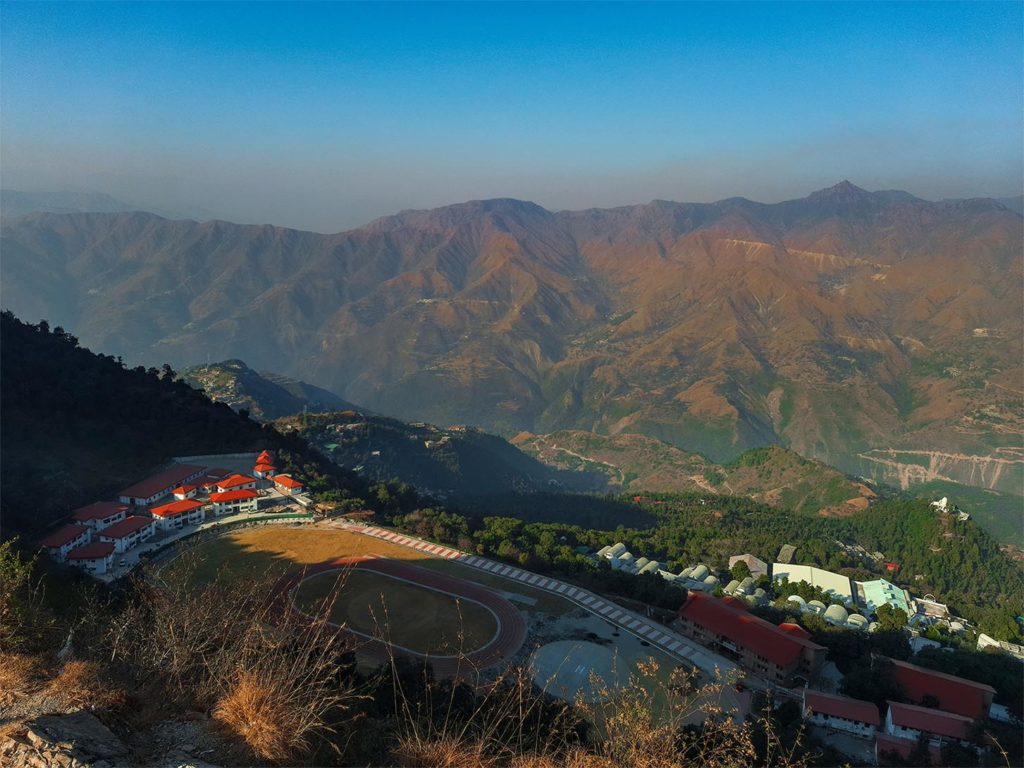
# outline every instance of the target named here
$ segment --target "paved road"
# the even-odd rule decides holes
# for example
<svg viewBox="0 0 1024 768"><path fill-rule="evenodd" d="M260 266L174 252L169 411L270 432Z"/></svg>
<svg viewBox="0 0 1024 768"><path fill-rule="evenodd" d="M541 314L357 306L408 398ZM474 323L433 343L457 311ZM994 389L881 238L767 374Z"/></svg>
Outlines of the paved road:
<svg viewBox="0 0 1024 768"><path fill-rule="evenodd" d="M330 525L375 537L415 549L434 556L452 560L476 569L501 576L559 596L583 608L658 648L668 655L700 669L703 673L712 678L719 672L724 675L732 673L743 674L742 670L733 662L660 625L588 591L549 577L543 576L501 563L386 529L354 523L334 521Z"/></svg>

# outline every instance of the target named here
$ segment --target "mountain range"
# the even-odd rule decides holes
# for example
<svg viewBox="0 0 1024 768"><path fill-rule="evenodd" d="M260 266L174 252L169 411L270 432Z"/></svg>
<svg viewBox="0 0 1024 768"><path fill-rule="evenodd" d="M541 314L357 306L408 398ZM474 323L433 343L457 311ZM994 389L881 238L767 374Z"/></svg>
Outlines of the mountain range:
<svg viewBox="0 0 1024 768"><path fill-rule="evenodd" d="M768 205L736 197L706 205L662 201L611 209L552 212L528 202L500 199L401 213L334 236L223 222L170 221L147 213L29 214L3 223L4 278L1 303L20 315L62 325L88 344L136 363L188 365L204 359L243 358L252 366L306 379L368 409L408 420L473 424L504 435L572 429L610 435L641 433L724 462L749 448L777 443L841 469L888 481L954 480L1019 492L1024 460L1021 454L1022 217L992 199L929 202L900 191L869 192L844 182L797 200Z"/></svg>

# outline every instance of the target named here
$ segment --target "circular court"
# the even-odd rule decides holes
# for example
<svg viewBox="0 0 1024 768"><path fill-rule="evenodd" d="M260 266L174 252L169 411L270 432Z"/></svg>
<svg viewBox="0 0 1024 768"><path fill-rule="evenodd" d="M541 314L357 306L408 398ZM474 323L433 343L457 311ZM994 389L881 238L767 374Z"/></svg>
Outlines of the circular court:
<svg viewBox="0 0 1024 768"><path fill-rule="evenodd" d="M588 702L604 701L615 689L625 686L629 677L629 664L610 648L590 642L566 640L554 642L540 647L530 657L529 666L534 683L543 690L566 701L573 701L580 698Z"/></svg>

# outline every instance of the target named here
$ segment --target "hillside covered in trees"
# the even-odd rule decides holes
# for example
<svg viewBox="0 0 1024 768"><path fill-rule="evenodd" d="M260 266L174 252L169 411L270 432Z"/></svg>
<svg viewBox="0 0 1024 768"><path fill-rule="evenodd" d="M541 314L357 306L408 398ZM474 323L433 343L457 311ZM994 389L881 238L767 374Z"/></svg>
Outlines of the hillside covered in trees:
<svg viewBox="0 0 1024 768"><path fill-rule="evenodd" d="M365 481L325 460L296 435L283 435L270 427L260 425L180 381L171 368L128 368L117 358L83 349L72 335L45 322L26 324L5 311L0 319L0 390L0 480L3 486L2 515L5 536L16 531L33 534L82 505L103 498L136 481L174 456L272 449L290 466L300 470L314 491L332 489L335 495L375 497Z"/></svg>
<svg viewBox="0 0 1024 768"><path fill-rule="evenodd" d="M922 596L931 593L993 636L1018 642L1022 637L1015 616L1024 614L1024 570L978 525L936 512L926 501L889 500L846 518L822 518L776 509L744 497L668 493L644 497L532 494L481 498L477 504L464 507L461 514L438 510L422 511L396 519L399 524L419 534L498 557L536 570L583 573L593 569L591 560L574 550L578 545L595 549L622 540L631 552L665 563L674 571L700 562L724 572L730 556L749 551L770 562L784 543L796 546L795 561L845 573L856 579L887 578ZM645 579L615 572L603 580L614 588L644 601L671 604L660 578ZM885 563L894 563L895 573Z"/></svg>

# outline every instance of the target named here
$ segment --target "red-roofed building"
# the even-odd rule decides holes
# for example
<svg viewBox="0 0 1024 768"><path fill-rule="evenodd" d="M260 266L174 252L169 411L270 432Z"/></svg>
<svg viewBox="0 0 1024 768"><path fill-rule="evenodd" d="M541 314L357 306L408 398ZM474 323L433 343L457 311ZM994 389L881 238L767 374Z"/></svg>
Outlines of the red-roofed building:
<svg viewBox="0 0 1024 768"><path fill-rule="evenodd" d="M293 495L301 493L304 489L304 485L300 482L287 475L276 475L273 479L275 486L284 493Z"/></svg>
<svg viewBox="0 0 1024 768"><path fill-rule="evenodd" d="M759 676L782 685L792 685L799 676L809 681L825 662L827 649L801 637L789 634L778 627L739 608L700 592L690 591L687 600L679 610L677 623L680 632L702 644L714 648L735 659Z"/></svg>
<svg viewBox="0 0 1024 768"><path fill-rule="evenodd" d="M220 493L214 493L210 495L211 509L214 515L219 516L244 513L253 513L257 511L259 492L249 489L228 491Z"/></svg>
<svg viewBox="0 0 1024 768"><path fill-rule="evenodd" d="M92 528L78 523L73 523L63 526L40 541L40 545L45 548L50 556L59 561L63 562L70 551L75 548L89 543L91 540Z"/></svg>
<svg viewBox="0 0 1024 768"><path fill-rule="evenodd" d="M886 755L895 754L904 761L910 758L917 745L917 741L899 738L879 732L876 736L875 745L875 763L879 765L887 765ZM931 764L937 766L944 765L941 748L929 744L928 749Z"/></svg>
<svg viewBox="0 0 1024 768"><path fill-rule="evenodd" d="M139 516L131 516L99 533L99 539L103 542L109 542L113 544L117 553L123 553L149 538L155 533L156 527L155 521L151 518Z"/></svg>
<svg viewBox="0 0 1024 768"><path fill-rule="evenodd" d="M920 704L928 695L938 702L937 706L943 710L977 720L987 718L996 691L990 686L914 665L900 660L892 660L893 668L895 678L904 691L904 697L909 701Z"/></svg>
<svg viewBox="0 0 1024 768"><path fill-rule="evenodd" d="M940 747L948 743L960 743L966 746L970 741L971 729L974 722L971 718L949 712L890 701L884 728L885 733L896 738L907 739L915 742L923 734L928 738L929 744Z"/></svg>
<svg viewBox="0 0 1024 768"><path fill-rule="evenodd" d="M269 463L257 463L254 467L253 472L257 477L267 479L271 478L276 472L276 467Z"/></svg>
<svg viewBox="0 0 1024 768"><path fill-rule="evenodd" d="M272 453L265 449L258 456L256 460L256 464L262 463L273 464L274 458Z"/></svg>
<svg viewBox="0 0 1024 768"><path fill-rule="evenodd" d="M234 474L220 480L216 484L216 488L217 492L225 492L233 490L242 490L251 489L255 490L257 485L257 479L250 476L239 474Z"/></svg>
<svg viewBox="0 0 1024 768"><path fill-rule="evenodd" d="M205 468L193 465L177 464L169 468L153 475L142 481L119 492L118 498L122 503L140 506L148 505L171 493L177 487L199 477L205 473Z"/></svg>
<svg viewBox="0 0 1024 768"><path fill-rule="evenodd" d="M176 488L171 492L176 500L185 500L195 497L199 489L198 485L189 483Z"/></svg>
<svg viewBox="0 0 1024 768"><path fill-rule="evenodd" d="M877 706L874 703L808 689L804 689L803 707L806 719L816 725L843 731L862 736L871 737L881 723Z"/></svg>
<svg viewBox="0 0 1024 768"><path fill-rule="evenodd" d="M809 640L811 637L811 633L802 627L796 624L786 622L779 625L779 629L787 634Z"/></svg>
<svg viewBox="0 0 1024 768"><path fill-rule="evenodd" d="M184 524L197 524L202 522L204 517L203 509L204 505L200 502L190 499L177 501L155 507L150 510L158 527L164 531L181 528Z"/></svg>
<svg viewBox="0 0 1024 768"><path fill-rule="evenodd" d="M126 518L130 507L126 504L118 502L96 502L79 508L74 511L72 516L74 520L90 527L95 531L102 530Z"/></svg>
<svg viewBox="0 0 1024 768"><path fill-rule="evenodd" d="M67 555L67 562L83 568L92 574L103 574L112 568L115 548L114 544L109 542L97 541L71 550Z"/></svg>

